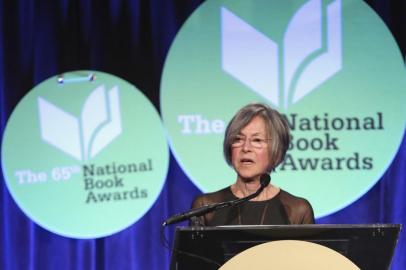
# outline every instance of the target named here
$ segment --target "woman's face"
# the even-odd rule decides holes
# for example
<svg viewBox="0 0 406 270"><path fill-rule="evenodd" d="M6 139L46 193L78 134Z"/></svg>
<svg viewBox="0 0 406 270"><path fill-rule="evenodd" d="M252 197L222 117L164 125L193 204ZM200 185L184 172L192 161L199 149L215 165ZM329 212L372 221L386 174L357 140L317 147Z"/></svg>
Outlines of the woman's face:
<svg viewBox="0 0 406 270"><path fill-rule="evenodd" d="M238 178L243 181L258 180L262 174L267 172L268 167L270 163L269 156L269 150L268 146L269 142L269 138L264 120L261 116L256 116L241 130L231 148L231 160L234 168L238 175Z"/></svg>

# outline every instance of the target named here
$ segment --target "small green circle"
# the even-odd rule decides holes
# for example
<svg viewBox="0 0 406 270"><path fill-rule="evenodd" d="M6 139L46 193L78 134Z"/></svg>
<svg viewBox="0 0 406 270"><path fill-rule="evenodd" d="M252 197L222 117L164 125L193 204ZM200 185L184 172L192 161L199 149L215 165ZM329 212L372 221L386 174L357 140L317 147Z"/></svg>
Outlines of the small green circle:
<svg viewBox="0 0 406 270"><path fill-rule="evenodd" d="M222 142L226 125L234 114L248 102L266 102L286 116L292 129L293 142L285 160L272 175L273 183L294 194L308 199L313 206L317 217L325 216L346 206L367 192L380 178L393 159L401 142L405 127L406 107L403 103L406 98L406 80L404 64L397 44L381 19L363 1L343 0L278 1L274 0L238 1L233 0L209 1L200 6L182 27L171 47L165 63L161 87L161 110L164 124L168 131L170 145L176 158L191 180L204 192L215 191L228 185L235 181L235 172L225 164L222 153Z"/></svg>
<svg viewBox="0 0 406 270"><path fill-rule="evenodd" d="M169 151L160 118L155 108L141 92L127 82L112 75L96 71L74 71L48 79L31 90L19 103L9 119L2 142L2 164L7 186L12 196L22 210L34 221L41 226L60 235L77 238L92 238L106 236L119 231L131 225L142 217L157 199L163 187L168 167Z"/></svg>

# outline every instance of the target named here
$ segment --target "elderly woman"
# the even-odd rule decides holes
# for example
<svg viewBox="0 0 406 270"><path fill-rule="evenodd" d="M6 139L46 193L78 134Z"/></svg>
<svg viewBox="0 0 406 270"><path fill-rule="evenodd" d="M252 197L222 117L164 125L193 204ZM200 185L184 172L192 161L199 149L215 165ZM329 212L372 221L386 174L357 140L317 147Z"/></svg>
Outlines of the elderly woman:
<svg viewBox="0 0 406 270"><path fill-rule="evenodd" d="M283 161L290 142L289 128L287 122L278 112L263 104L254 103L246 106L239 110L229 123L225 133L223 148L225 158L228 164L233 167L237 174L236 182L230 186L216 192L200 195L194 200L192 208L197 208L204 205L233 200L247 196L257 191L260 186L260 177L265 173L270 173ZM311 205L307 200L294 196L274 185L270 184L264 188L260 194L246 203L235 207L226 208L192 219L192 225L216 226L221 225L252 225L295 224L314 224L314 215Z"/></svg>

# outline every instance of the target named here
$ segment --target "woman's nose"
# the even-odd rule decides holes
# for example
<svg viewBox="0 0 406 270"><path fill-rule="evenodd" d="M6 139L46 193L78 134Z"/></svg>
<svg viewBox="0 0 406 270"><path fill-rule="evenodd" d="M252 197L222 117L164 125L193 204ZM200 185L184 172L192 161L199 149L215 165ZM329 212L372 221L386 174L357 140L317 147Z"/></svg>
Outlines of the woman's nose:
<svg viewBox="0 0 406 270"><path fill-rule="evenodd" d="M244 151L248 151L251 150L252 146L251 147L251 143L248 137L244 142L242 146L242 150Z"/></svg>

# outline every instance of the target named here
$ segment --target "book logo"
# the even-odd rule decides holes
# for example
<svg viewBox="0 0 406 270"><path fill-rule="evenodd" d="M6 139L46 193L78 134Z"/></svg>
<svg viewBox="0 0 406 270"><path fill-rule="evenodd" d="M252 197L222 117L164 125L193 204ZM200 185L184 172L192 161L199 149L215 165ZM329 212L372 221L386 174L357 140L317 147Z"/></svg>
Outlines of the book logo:
<svg viewBox="0 0 406 270"><path fill-rule="evenodd" d="M118 136L121 134L122 130L119 101L119 91L117 85L110 89L107 94L104 86L99 86L89 95L84 104L79 118L74 116L41 97L38 97L38 106L41 135L42 140L70 155L80 161L86 161L94 157Z"/></svg>
<svg viewBox="0 0 406 270"><path fill-rule="evenodd" d="M369 6L362 1L350 0L305 0L291 1L269 0L207 0L195 11L182 27L172 45L166 58L161 81L160 103L163 121L168 133L170 145L176 159L191 181L204 192L215 191L233 183L236 178L235 171L226 164L221 151L224 133L228 123L235 113L246 104L254 102L267 103L285 115L291 130L292 140L285 159L272 175L272 182L293 194L306 198L312 203L317 218L328 215L350 204L368 191L380 178L393 159L403 137L406 109L403 104L406 97L406 80L404 63L396 43L385 25Z"/></svg>
<svg viewBox="0 0 406 270"><path fill-rule="evenodd" d="M326 7L326 17L322 17L322 0L311 0L306 3L294 14L287 27L281 45L274 41L256 29L225 7L221 8L221 44L222 69L276 106L287 108L303 98L339 71L342 67L341 20L341 0L335 0Z"/></svg>
<svg viewBox="0 0 406 270"><path fill-rule="evenodd" d="M169 160L169 151L165 134L160 117L154 106L142 92L124 80L103 72L82 70L69 72L48 79L35 86L18 104L9 118L3 137L1 151L2 168L8 190L19 207L30 219L47 230L65 236L84 239L107 236L126 228L143 217L156 201L165 183Z"/></svg>

